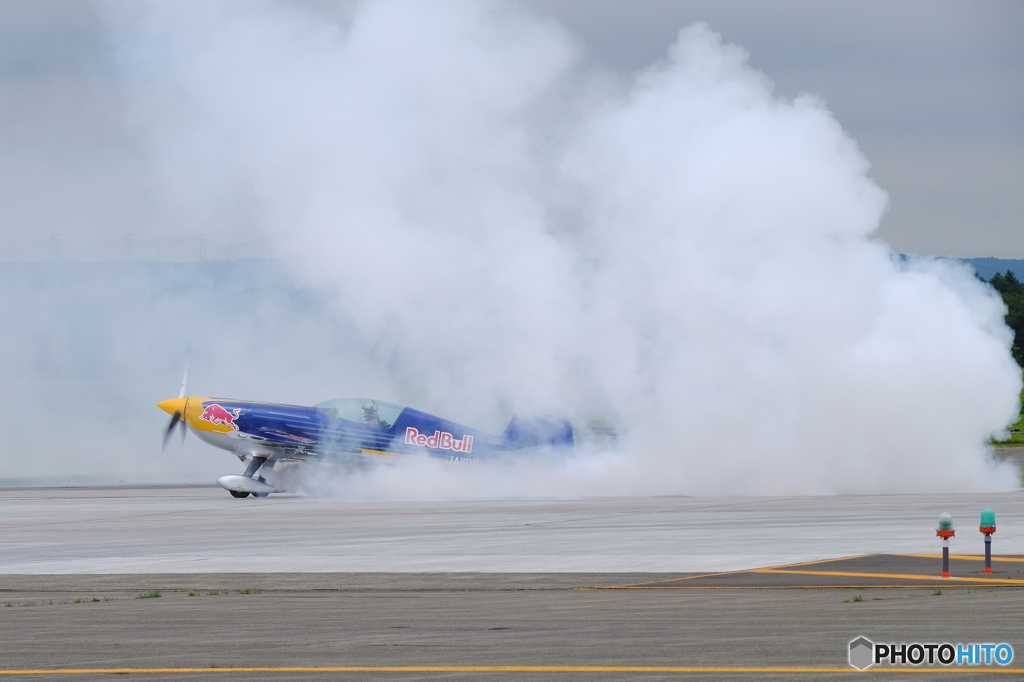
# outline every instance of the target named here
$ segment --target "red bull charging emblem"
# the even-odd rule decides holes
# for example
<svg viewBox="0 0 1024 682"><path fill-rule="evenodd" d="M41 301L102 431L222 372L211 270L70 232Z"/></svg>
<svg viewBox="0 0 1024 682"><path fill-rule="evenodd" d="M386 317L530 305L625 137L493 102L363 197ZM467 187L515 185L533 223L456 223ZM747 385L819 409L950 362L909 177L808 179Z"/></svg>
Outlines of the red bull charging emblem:
<svg viewBox="0 0 1024 682"><path fill-rule="evenodd" d="M239 417L240 411L239 407L230 412L218 404L211 404L205 408L200 418L215 425L225 425L237 431L239 427L235 424L235 420Z"/></svg>

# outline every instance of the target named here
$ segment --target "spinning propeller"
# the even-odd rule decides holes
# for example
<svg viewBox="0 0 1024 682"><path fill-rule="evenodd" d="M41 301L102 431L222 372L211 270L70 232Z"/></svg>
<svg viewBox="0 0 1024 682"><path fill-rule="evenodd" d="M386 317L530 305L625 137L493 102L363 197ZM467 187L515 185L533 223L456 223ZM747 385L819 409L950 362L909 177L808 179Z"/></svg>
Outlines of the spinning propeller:
<svg viewBox="0 0 1024 682"><path fill-rule="evenodd" d="M175 429L180 428L182 444L184 442L187 431L187 423L183 420L184 412L184 402L179 409L175 410L170 421L165 429L163 437L162 449L165 449ZM184 374L178 398L180 400L185 397L188 371L188 359L186 359Z"/></svg>

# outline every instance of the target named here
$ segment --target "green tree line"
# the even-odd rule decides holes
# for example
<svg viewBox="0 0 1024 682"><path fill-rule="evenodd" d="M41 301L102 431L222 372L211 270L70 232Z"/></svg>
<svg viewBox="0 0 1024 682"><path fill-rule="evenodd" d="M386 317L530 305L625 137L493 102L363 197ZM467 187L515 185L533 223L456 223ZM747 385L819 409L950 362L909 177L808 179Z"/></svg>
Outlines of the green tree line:
<svg viewBox="0 0 1024 682"><path fill-rule="evenodd" d="M1024 368L1024 313L1024 284L1018 279L1013 271L1008 270L1004 273L997 273L989 280L989 284L999 292L1008 310L1005 319L1006 324L1013 330L1014 336L1012 352L1014 358L1020 366ZM1024 446L1024 390L1021 391L1021 414L1019 420L1014 424L1009 426L1010 438L1004 441L992 441L994 445L1015 446ZM1024 475L1022 475L1022 485L1024 485Z"/></svg>
<svg viewBox="0 0 1024 682"><path fill-rule="evenodd" d="M1007 270L1005 274L997 273L989 280L989 284L999 292L1008 309L1005 319L1006 323L1014 332L1014 341L1012 350L1013 356L1020 366L1024 369L1024 325L1024 284L1018 279L1013 271Z"/></svg>

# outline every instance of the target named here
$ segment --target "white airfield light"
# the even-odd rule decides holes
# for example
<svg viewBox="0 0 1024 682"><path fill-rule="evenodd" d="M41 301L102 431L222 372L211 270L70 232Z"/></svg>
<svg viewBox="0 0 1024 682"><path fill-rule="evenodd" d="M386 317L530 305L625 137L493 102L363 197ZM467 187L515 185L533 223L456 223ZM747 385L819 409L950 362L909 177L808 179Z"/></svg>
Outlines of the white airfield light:
<svg viewBox="0 0 1024 682"><path fill-rule="evenodd" d="M949 578L949 539L955 536L955 531L952 518L950 512L942 512L940 515L936 535L942 539L943 554L942 573L942 578Z"/></svg>

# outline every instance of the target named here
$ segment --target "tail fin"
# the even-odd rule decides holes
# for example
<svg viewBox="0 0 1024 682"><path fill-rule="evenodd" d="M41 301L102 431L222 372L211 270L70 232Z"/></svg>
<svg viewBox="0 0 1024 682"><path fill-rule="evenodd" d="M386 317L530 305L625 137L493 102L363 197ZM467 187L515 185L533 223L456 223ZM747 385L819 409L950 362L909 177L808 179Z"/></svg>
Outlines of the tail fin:
<svg viewBox="0 0 1024 682"><path fill-rule="evenodd" d="M541 446L572 447L574 443L572 422L566 420L537 418L529 419L524 419L514 415L502 435L502 445L504 449L513 450L524 448Z"/></svg>

